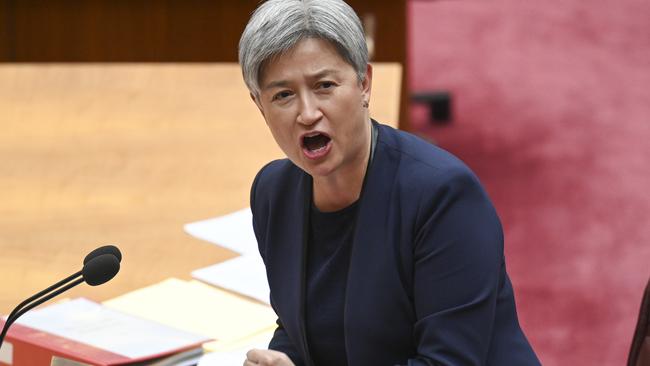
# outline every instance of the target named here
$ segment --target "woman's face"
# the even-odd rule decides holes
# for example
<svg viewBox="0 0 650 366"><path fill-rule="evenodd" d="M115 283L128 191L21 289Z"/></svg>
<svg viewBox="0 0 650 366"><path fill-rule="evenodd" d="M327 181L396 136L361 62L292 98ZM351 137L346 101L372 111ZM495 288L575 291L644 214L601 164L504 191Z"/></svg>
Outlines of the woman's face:
<svg viewBox="0 0 650 366"><path fill-rule="evenodd" d="M370 95L372 71L368 64L366 80L359 82L354 68L342 59L333 45L327 41L314 38L305 38L288 52L273 59L266 64L261 73L259 101L254 99L278 145L292 162L314 177L334 177L339 173L350 172L357 168L365 169L365 158L369 145L369 118L367 108L363 108L363 102L369 100Z"/></svg>

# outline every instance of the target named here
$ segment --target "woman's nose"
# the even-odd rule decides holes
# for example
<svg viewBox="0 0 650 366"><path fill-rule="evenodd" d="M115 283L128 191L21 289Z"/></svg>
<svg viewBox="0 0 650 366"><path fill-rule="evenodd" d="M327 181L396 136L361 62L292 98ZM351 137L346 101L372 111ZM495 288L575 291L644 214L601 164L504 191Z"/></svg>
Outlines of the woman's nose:
<svg viewBox="0 0 650 366"><path fill-rule="evenodd" d="M321 111L317 99L310 95L306 95L299 98L301 99L300 108L298 116L298 123L306 125L311 125L315 123L321 119L323 115Z"/></svg>

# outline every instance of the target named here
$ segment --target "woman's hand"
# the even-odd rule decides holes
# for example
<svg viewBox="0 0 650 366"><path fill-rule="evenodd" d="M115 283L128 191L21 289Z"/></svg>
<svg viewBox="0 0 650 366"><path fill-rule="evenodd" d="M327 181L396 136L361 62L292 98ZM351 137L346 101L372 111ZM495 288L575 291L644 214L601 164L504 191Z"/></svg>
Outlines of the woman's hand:
<svg viewBox="0 0 650 366"><path fill-rule="evenodd" d="M247 352L247 358L243 365L244 366L252 366L256 365L263 366L295 366L293 362L289 358L286 354L278 351L272 350L253 349Z"/></svg>

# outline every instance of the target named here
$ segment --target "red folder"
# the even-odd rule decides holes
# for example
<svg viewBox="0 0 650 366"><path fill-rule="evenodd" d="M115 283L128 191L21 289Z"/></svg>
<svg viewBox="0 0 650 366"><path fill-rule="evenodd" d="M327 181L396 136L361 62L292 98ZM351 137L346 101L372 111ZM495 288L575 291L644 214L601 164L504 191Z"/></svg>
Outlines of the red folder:
<svg viewBox="0 0 650 366"><path fill-rule="evenodd" d="M199 343L167 352L134 359L49 333L38 330L18 324L13 324L4 340L3 349L6 343L11 344L12 351L11 353L12 363L0 362L2 366L49 366L53 356L61 357L72 360L99 366L125 365L159 358L200 347L202 343ZM0 319L0 329L4 322Z"/></svg>

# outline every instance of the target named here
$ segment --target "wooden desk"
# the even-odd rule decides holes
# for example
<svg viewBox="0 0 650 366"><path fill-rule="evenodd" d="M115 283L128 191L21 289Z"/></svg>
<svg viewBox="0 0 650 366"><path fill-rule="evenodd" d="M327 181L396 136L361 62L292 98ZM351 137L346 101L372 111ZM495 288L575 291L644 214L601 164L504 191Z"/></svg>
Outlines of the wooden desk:
<svg viewBox="0 0 650 366"><path fill-rule="evenodd" d="M0 66L0 280L0 313L6 314L23 299L78 270L86 253L99 245L117 243L124 255L121 271L113 281L96 288L82 285L70 291L67 296L82 296L101 301L169 277L189 278L192 270L233 257L234 253L191 237L183 232L183 224L224 214L247 206L251 181L260 167L270 160L282 156L259 113L249 97L236 64L5 64ZM385 122L398 121L401 67L396 64L377 64L370 108L374 117Z"/></svg>

